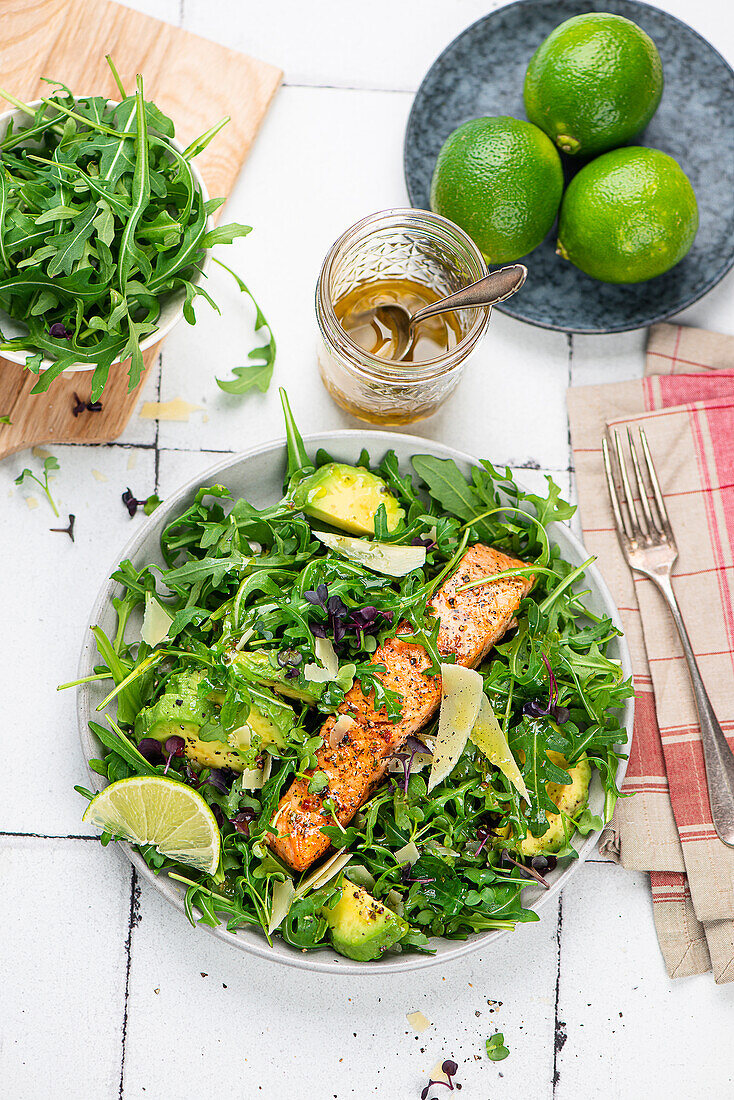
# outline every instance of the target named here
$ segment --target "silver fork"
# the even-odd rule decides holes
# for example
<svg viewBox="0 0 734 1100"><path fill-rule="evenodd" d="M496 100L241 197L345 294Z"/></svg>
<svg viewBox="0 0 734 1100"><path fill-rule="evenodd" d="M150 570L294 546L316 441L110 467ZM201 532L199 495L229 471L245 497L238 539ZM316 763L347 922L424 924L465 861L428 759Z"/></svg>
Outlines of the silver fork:
<svg viewBox="0 0 734 1100"><path fill-rule="evenodd" d="M713 824L720 839L730 847L734 847L734 757L714 712L703 682L673 588L671 578L672 568L678 557L678 551L644 430L639 431L642 452L652 494L649 498L635 444L628 428L629 451L639 509L629 475L618 431L614 433L614 447L620 479L618 490L609 443L605 437L602 444L605 471L620 547L631 569L651 579L665 598L678 631L691 678L699 720Z"/></svg>

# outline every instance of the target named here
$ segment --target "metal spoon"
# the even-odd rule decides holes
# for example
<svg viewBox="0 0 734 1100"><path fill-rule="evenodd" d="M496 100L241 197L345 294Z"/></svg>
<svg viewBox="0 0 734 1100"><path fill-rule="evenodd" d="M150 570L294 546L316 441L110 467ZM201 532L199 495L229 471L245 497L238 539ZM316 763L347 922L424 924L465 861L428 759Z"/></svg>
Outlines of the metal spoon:
<svg viewBox="0 0 734 1100"><path fill-rule="evenodd" d="M454 310L484 306L488 307L502 302L517 292L524 283L529 270L522 264L514 264L497 270L460 290L420 309L412 315L401 304L381 304L366 314L382 322L395 334L395 354L390 357L393 362L403 361L412 348L416 337L415 327L419 322L435 315Z"/></svg>

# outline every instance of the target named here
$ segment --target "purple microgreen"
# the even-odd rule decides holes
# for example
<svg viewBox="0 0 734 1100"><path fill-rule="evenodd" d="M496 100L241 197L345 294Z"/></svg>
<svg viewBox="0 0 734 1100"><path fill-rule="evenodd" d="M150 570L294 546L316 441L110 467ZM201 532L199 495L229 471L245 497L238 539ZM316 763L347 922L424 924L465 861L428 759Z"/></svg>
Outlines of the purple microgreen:
<svg viewBox="0 0 734 1100"><path fill-rule="evenodd" d="M401 871L401 880L404 885L409 885L415 883L422 885L433 883L435 881L433 878L419 877L413 877L411 873L411 865L408 861L403 867Z"/></svg>
<svg viewBox="0 0 734 1100"><path fill-rule="evenodd" d="M67 527L61 528L56 528L48 529L52 532L57 533L64 533L68 534L72 542L74 542L74 534L75 514L69 514L69 523Z"/></svg>
<svg viewBox="0 0 734 1100"><path fill-rule="evenodd" d="M101 402L99 401L92 402L83 400L75 391L73 395L74 397L75 403L72 409L73 416L76 418L81 413L85 411L95 412L102 411L103 406Z"/></svg>
<svg viewBox="0 0 734 1100"><path fill-rule="evenodd" d="M426 744L416 737L409 735L403 744L401 751L395 754L395 758L400 761L403 767L403 791L407 794L410 776L415 756L418 754L432 755L432 751Z"/></svg>
<svg viewBox="0 0 734 1100"><path fill-rule="evenodd" d="M247 808L231 819L231 824L235 827L236 831L244 836L249 836L251 822L255 819L257 815L253 809Z"/></svg>
<svg viewBox="0 0 734 1100"><path fill-rule="evenodd" d="M165 741L165 750L167 757L166 766L164 770L164 776L168 772L172 758L184 755L185 743L184 738L178 735L172 735Z"/></svg>
<svg viewBox="0 0 734 1100"><path fill-rule="evenodd" d="M555 704L557 696L557 683L549 660L546 654L542 652L541 656L547 670L549 679L549 700L548 704L550 710Z"/></svg>
<svg viewBox="0 0 734 1100"><path fill-rule="evenodd" d="M323 638L325 639L327 636L326 629L322 625L318 624L309 624L310 626L311 632L314 637Z"/></svg>
<svg viewBox="0 0 734 1100"><path fill-rule="evenodd" d="M53 338L64 339L68 340L72 338L73 332L67 329L63 323L59 322L55 322L50 327L48 331L48 335Z"/></svg>
<svg viewBox="0 0 734 1100"><path fill-rule="evenodd" d="M434 1085L442 1085L448 1087L451 1092L455 1087L453 1079L458 1070L458 1066L456 1062L450 1059L446 1059L442 1064L441 1068L448 1080L444 1081L435 1080L431 1079L421 1092L421 1100L427 1100L428 1094Z"/></svg>
<svg viewBox="0 0 734 1100"><path fill-rule="evenodd" d="M477 839L480 843L475 853L478 856L484 847L493 835L495 835L494 831L488 824L481 824L477 826L476 835Z"/></svg>
<svg viewBox="0 0 734 1100"><path fill-rule="evenodd" d="M324 584L319 584L315 590L308 590L304 592L304 598L308 603L325 608L328 595L328 587Z"/></svg>
<svg viewBox="0 0 734 1100"><path fill-rule="evenodd" d="M143 738L138 743L137 747L142 756L150 763L156 765L163 762L163 755L160 742L153 738Z"/></svg>
<svg viewBox="0 0 734 1100"><path fill-rule="evenodd" d="M549 684L549 698L545 707L537 700L532 700L526 703L523 708L523 714L533 719L544 717L551 717L558 725L562 725L568 720L570 713L569 708L557 704L558 692L558 685L549 660L545 653L541 653L542 659L548 672Z"/></svg>
<svg viewBox="0 0 734 1100"><path fill-rule="evenodd" d="M516 860L512 857L507 849L503 849L501 856L501 862L511 864L518 868L522 873L535 880L546 889L549 889L549 884L532 866L528 866Z"/></svg>
<svg viewBox="0 0 734 1100"><path fill-rule="evenodd" d="M411 540L410 545L424 547L427 551L433 548L437 545L436 540L426 537L417 536Z"/></svg>
<svg viewBox="0 0 734 1100"><path fill-rule="evenodd" d="M213 769L207 778L206 783L210 784L221 793L228 793L232 784L234 773L228 768L222 769Z"/></svg>
<svg viewBox="0 0 734 1100"><path fill-rule="evenodd" d="M535 855L531 861L531 866L538 874L543 875L554 870L557 865L557 858L553 855Z"/></svg>
<svg viewBox="0 0 734 1100"><path fill-rule="evenodd" d="M299 665L303 659L302 654L296 649L290 648L280 651L277 655L277 662L281 668L292 668Z"/></svg>
<svg viewBox="0 0 734 1100"><path fill-rule="evenodd" d="M142 508L146 516L150 515L159 506L161 501L158 495L154 493L144 499L138 499L134 497L129 486L121 495L122 502L126 507L131 518L136 515L138 508Z"/></svg>

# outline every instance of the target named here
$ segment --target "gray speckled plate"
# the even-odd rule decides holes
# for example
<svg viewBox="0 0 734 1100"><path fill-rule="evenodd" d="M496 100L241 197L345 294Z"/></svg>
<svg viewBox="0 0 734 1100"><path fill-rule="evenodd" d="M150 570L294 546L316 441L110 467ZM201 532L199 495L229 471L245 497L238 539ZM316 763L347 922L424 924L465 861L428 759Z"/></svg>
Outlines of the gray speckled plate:
<svg viewBox="0 0 734 1100"><path fill-rule="evenodd" d="M428 208L431 176L440 147L451 131L468 119L488 115L509 115L525 119L522 94L525 69L534 50L560 22L587 11L609 11L635 21L654 39L663 61L665 87L660 107L644 134L634 142L663 150L674 157L690 177L699 203L700 227L690 253L671 271L643 284L614 285L597 282L555 255L555 229L525 260L530 274L522 291L498 308L517 318L547 328L580 333L608 333L638 328L671 316L708 292L734 264L734 209L730 201L734 190L734 73L725 60L691 28L655 7L629 0L519 0L479 20L457 37L437 59L418 90L408 123L404 151L405 178L411 202L415 207ZM567 172L575 168L565 157Z"/></svg>

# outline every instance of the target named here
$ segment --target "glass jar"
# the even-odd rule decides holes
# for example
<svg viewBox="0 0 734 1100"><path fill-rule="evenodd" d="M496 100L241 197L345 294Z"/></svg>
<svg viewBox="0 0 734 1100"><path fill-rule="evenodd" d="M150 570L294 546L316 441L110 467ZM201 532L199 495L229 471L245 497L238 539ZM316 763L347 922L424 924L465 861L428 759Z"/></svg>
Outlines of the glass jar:
<svg viewBox="0 0 734 1100"><path fill-rule="evenodd" d="M483 307L457 311L462 337L453 349L422 363L395 363L366 352L349 338L337 319L333 304L359 284L388 279L409 279L432 287L441 298L484 276L487 271L481 252L463 230L449 220L427 211L407 208L382 211L369 216L349 228L333 245L324 261L316 288L316 312L320 335L318 354L319 371L325 386L337 405L363 420L379 425L400 425L423 419L433 414L459 384L465 365L488 326L490 309Z"/></svg>

